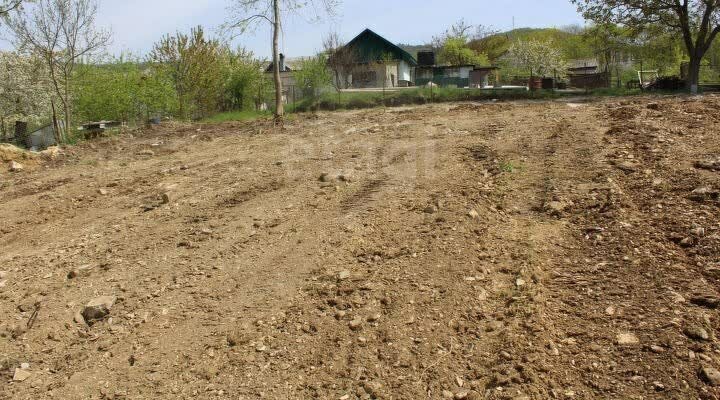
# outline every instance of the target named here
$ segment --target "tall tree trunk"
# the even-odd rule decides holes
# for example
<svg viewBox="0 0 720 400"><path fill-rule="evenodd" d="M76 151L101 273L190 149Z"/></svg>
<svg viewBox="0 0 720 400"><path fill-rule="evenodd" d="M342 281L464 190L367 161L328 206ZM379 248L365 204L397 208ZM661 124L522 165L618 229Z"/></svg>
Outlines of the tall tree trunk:
<svg viewBox="0 0 720 400"><path fill-rule="evenodd" d="M700 71L702 56L697 57L697 54L692 54L690 58L690 62L688 68L688 73L686 85L691 94L698 94Z"/></svg>
<svg viewBox="0 0 720 400"><path fill-rule="evenodd" d="M279 35L281 27L280 11L279 0L273 0L274 13L273 36L273 56L274 72L275 94L275 103L276 107L275 114L276 119L281 119L284 114L284 106L282 96L282 84L280 76L280 67L279 44Z"/></svg>
<svg viewBox="0 0 720 400"><path fill-rule="evenodd" d="M71 132L72 120L71 102L70 93L70 79L71 73L64 73L64 99L63 103L64 109L64 119L65 117L64 126L64 141L67 142L69 138Z"/></svg>

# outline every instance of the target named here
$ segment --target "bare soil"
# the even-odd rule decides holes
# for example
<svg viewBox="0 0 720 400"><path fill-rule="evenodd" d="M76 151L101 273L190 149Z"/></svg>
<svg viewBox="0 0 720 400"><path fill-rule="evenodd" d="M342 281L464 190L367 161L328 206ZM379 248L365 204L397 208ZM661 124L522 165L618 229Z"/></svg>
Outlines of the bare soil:
<svg viewBox="0 0 720 400"><path fill-rule="evenodd" d="M719 399L720 352L718 307L720 303L720 171L714 167L720 153L720 96L650 97L582 102L533 102L439 105L298 116L279 131L265 121L216 125L173 125L87 142L19 172L0 172L0 381L0 399L592 399ZM96 321L78 317L88 302L102 295L116 298L108 314Z"/></svg>

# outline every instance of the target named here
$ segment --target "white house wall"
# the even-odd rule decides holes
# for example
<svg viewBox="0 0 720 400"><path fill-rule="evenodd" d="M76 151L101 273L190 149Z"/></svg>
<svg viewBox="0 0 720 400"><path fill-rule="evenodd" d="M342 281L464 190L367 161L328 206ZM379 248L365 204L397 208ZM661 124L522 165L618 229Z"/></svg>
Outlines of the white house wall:
<svg viewBox="0 0 720 400"><path fill-rule="evenodd" d="M411 76L411 69L408 63L404 61L400 61L399 65L398 66L398 80L407 81L412 81Z"/></svg>

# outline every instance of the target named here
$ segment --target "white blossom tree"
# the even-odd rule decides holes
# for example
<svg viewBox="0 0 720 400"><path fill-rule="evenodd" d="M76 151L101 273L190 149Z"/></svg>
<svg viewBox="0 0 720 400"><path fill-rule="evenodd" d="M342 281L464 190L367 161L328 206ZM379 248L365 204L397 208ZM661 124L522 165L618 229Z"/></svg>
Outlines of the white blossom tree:
<svg viewBox="0 0 720 400"><path fill-rule="evenodd" d="M72 125L72 86L76 65L82 61L100 53L110 41L110 33L95 26L97 11L97 0L36 0L32 4L17 11L7 18L7 23L15 38L16 47L22 51L40 57L47 64L47 71L55 93L63 107L65 128L66 133Z"/></svg>
<svg viewBox="0 0 720 400"><path fill-rule="evenodd" d="M560 76L565 75L568 67L568 63L563 56L561 51L550 42L544 42L536 40L522 41L519 40L512 45L507 55L507 60L517 68L524 69L538 76L549 76L554 73Z"/></svg>
<svg viewBox="0 0 720 400"><path fill-rule="evenodd" d="M43 61L37 57L27 56L13 52L0 52L0 124L2 136L6 138L16 121L25 121L30 123L37 124L47 121L50 117L51 101L53 90L48 77L47 67Z"/></svg>
<svg viewBox="0 0 720 400"><path fill-rule="evenodd" d="M0 16L5 16L10 12L14 10L19 8L22 4L24 0L0 0Z"/></svg>

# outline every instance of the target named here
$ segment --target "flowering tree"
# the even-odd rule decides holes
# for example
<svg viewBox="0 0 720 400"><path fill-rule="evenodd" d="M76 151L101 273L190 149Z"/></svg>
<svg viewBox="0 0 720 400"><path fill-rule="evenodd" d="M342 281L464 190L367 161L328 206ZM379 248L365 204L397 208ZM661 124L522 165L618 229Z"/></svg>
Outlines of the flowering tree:
<svg viewBox="0 0 720 400"><path fill-rule="evenodd" d="M568 65L560 50L553 45L552 42L543 42L535 40L518 41L513 44L510 49L507 56L509 62L518 68L525 69L535 75L542 76L549 76L553 74L560 76L565 75Z"/></svg>
<svg viewBox="0 0 720 400"><path fill-rule="evenodd" d="M25 52L39 56L46 63L47 71L55 93L63 107L65 132L72 126L72 102L73 82L76 66L83 61L99 54L110 41L110 32L96 27L97 7L97 0L34 0L32 4L13 12L7 19L7 24L13 34L16 47Z"/></svg>
<svg viewBox="0 0 720 400"><path fill-rule="evenodd" d="M16 121L25 121L36 124L41 123L49 119L53 89L48 78L47 67L43 61L35 57L25 56L12 52L0 52L0 128L3 137L7 137L10 130Z"/></svg>

